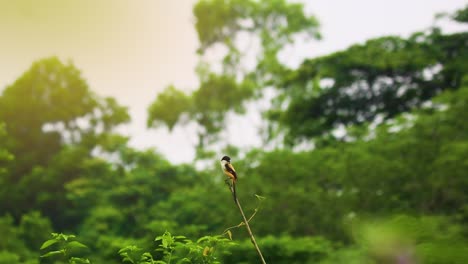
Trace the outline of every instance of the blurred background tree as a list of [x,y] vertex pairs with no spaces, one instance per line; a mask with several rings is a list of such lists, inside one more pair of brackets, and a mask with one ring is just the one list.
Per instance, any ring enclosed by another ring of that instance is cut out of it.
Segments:
[[[200,44],[198,51],[200,55],[200,63],[197,69],[200,85],[190,96],[172,86],[167,87],[165,91],[159,94],[149,109],[148,126],[153,128],[158,124],[164,124],[170,129],[178,124],[185,125],[188,121],[195,122],[198,126],[198,140],[197,151],[202,156],[207,147],[219,140],[218,135],[220,131],[226,127],[225,117],[228,112],[232,111],[239,114],[245,113],[245,101],[261,97],[261,89],[271,86],[278,82],[286,68],[278,59],[278,53],[288,45],[300,40],[321,38],[318,32],[318,23],[314,16],[305,14],[303,3],[290,3],[285,0],[267,1],[239,0],[229,1],[218,0],[214,1],[199,1],[194,7],[193,11],[196,20],[195,24]],[[207,54],[220,53],[220,58],[210,60]],[[250,62],[252,57],[256,58],[254,62]]]
[[6,131],[8,136],[3,143],[7,149],[16,159],[7,166],[9,173],[3,176],[2,181],[8,186],[0,199],[9,202],[0,204],[2,211],[9,212],[16,217],[32,209],[40,209],[47,216],[51,218],[58,227],[65,227],[67,223],[73,226],[75,222],[65,218],[63,212],[67,206],[65,197],[66,193],[64,188],[65,184],[79,177],[81,173],[83,161],[91,157],[92,151],[98,148],[106,150],[107,141],[113,136],[113,129],[118,125],[128,121],[129,117],[124,107],[118,105],[114,98],[100,98],[92,93],[76,67],[71,64],[65,64],[56,58],[48,58],[36,62],[17,80],[4,90],[0,98],[0,119],[4,122]]

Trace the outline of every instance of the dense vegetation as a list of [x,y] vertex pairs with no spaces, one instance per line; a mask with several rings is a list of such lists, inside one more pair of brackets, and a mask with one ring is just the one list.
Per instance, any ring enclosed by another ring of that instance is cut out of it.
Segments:
[[[252,263],[258,263],[258,258],[243,227],[228,229],[242,222],[219,170],[218,155],[212,148],[226,124],[222,121],[230,113],[244,113],[245,102],[256,102],[268,88],[277,95],[264,116],[268,120],[267,139],[279,143],[274,150],[253,149],[242,155],[233,146],[224,146],[234,160],[239,174],[238,193],[248,215],[256,213],[250,223],[268,263],[467,263],[468,257],[468,32],[447,34],[435,26],[406,38],[389,36],[371,40],[323,57],[306,59],[298,69],[290,69],[278,60],[278,52],[302,38],[319,39],[318,22],[312,17],[304,14],[302,5],[284,1],[212,0],[197,3],[194,10],[200,43],[200,88],[189,95],[171,86],[159,95],[149,109],[148,127],[185,125],[188,120],[198,123],[197,159],[213,161],[201,171],[194,164],[172,164],[155,150],[136,150],[128,146],[128,139],[116,132],[116,128],[130,120],[127,110],[112,98],[103,98],[92,92],[75,65],[52,58],[38,60],[12,84],[5,88],[0,97],[0,263]],[[247,56],[241,46],[246,35],[258,43],[255,66],[244,64]],[[217,45],[226,49],[218,65],[207,64],[203,56]],[[444,18],[463,23],[468,22],[468,7]],[[308,150],[295,151],[299,144],[308,145]],[[217,72],[209,67],[221,66]]]

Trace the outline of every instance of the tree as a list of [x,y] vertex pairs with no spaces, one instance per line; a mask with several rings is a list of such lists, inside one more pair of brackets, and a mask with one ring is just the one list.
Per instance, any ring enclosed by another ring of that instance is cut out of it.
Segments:
[[[196,20],[195,27],[197,31],[200,43],[199,52],[202,61],[197,70],[200,80],[200,86],[189,96],[172,86],[168,87],[158,96],[149,109],[148,127],[154,127],[158,124],[165,124],[170,130],[177,124],[183,125],[191,120],[199,125],[198,134],[199,139],[198,150],[202,150],[217,139],[217,135],[226,125],[224,120],[228,112],[244,113],[244,101],[259,95],[261,89],[271,85],[276,82],[286,68],[278,59],[277,55],[286,46],[301,38],[320,38],[317,29],[318,23],[314,17],[305,14],[302,3],[290,3],[284,0],[267,1],[241,0],[201,0],[195,5],[193,10]],[[219,61],[210,64],[203,59],[204,55],[221,48],[223,56]],[[248,65],[247,60],[252,56],[257,56],[253,67]],[[245,42],[257,43],[246,47]],[[217,72],[213,71],[214,66],[221,69]],[[252,50],[256,50],[258,54],[251,54]],[[174,111],[167,111],[175,106]]]
[[[80,176],[81,166],[84,160],[90,158],[93,150],[109,151],[109,143],[111,138],[120,137],[113,134],[114,128],[120,124],[127,122],[129,118],[126,108],[121,106],[112,98],[101,98],[91,92],[86,81],[82,78],[78,69],[70,63],[65,64],[55,57],[37,61],[19,78],[5,89],[0,97],[0,121],[4,123],[7,134],[6,140],[2,143],[15,158],[15,162],[8,165],[8,174],[2,175],[2,182],[12,187],[2,191],[0,199],[9,201],[0,204],[1,211],[10,211],[17,219],[24,212],[34,208],[39,209],[47,216],[55,216],[57,210],[61,210],[66,202],[64,184]],[[59,224],[55,218],[54,224]]]
[[[408,39],[392,36],[369,40],[362,44],[354,45],[345,50],[321,57],[305,60],[297,71],[291,71],[283,80],[281,87],[282,96],[278,97],[275,103],[275,109],[270,110],[268,114],[269,119],[279,125],[281,131],[285,131],[287,143],[293,144],[307,139],[329,135],[334,129],[391,119],[400,114],[420,107],[434,96],[447,89],[456,89],[460,87],[463,74],[468,70],[468,56],[467,47],[468,33],[442,34],[440,28],[433,28],[427,33],[415,33]],[[463,17],[463,12],[459,11],[455,17],[459,18]]]

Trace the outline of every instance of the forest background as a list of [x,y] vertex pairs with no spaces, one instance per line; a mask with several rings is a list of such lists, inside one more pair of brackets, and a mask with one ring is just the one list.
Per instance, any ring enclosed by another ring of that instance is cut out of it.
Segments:
[[[267,1],[241,0],[200,0],[193,6],[194,24],[199,41],[197,75],[199,86],[191,92],[169,84],[148,107],[147,128],[172,130],[186,126],[193,127],[195,158],[190,163],[174,164],[154,149],[141,150],[130,146],[129,137],[119,129],[130,120],[129,110],[114,98],[98,96],[75,64],[57,57],[44,58],[34,62],[22,75],[3,89],[0,98],[0,263],[257,263],[258,258],[243,226],[232,228],[242,222],[218,164],[222,154],[230,155],[239,174],[238,195],[251,219],[250,223],[267,262],[276,263],[403,263],[465,263],[468,259],[468,100],[468,31],[446,32],[436,23],[408,36],[381,36],[326,55],[304,59],[296,68],[281,62],[281,52],[295,44],[318,41],[322,38],[318,18],[304,11],[304,5],[283,0]],[[262,147],[242,149],[224,140],[223,133],[232,128],[232,116],[248,116],[251,104],[259,106],[263,121],[258,133]],[[454,12],[435,14],[435,21],[445,20],[465,26],[468,21],[468,6]]]

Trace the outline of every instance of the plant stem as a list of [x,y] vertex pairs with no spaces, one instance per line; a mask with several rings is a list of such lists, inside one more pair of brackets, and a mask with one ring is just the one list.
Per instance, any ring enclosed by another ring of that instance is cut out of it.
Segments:
[[265,260],[252,232],[250,227],[249,222],[246,217],[241,206],[239,201],[236,194],[235,196],[234,193],[234,187],[232,186],[230,186],[230,190],[233,195],[235,202],[242,216],[252,243],[254,246],[261,260],[262,264],[266,264]]

